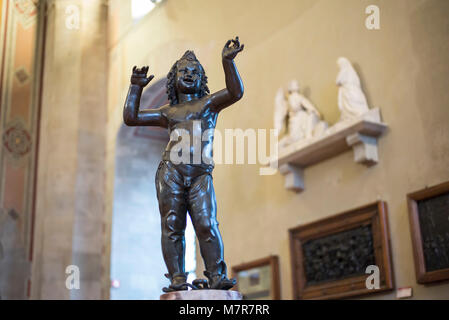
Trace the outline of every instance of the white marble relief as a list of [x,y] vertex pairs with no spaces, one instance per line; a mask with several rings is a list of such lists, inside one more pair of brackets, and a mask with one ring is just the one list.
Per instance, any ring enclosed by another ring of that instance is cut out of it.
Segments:
[[382,122],[379,108],[369,108],[365,95],[362,89],[360,79],[348,58],[340,57],[337,61],[339,71],[336,82],[339,88],[338,93],[338,107],[340,111],[340,120],[329,128],[327,123],[321,120],[321,115],[311,102],[300,93],[298,83],[294,80],[289,83],[288,92],[284,93],[282,88],[278,90],[275,100],[275,128],[279,130],[279,155],[271,162],[271,166],[276,166],[285,177],[285,187],[290,190],[301,192],[304,188],[304,179],[303,170],[307,167],[337,155],[349,149],[353,150],[355,162],[370,166],[374,165],[379,161],[378,148],[378,139],[387,128],[386,124]]

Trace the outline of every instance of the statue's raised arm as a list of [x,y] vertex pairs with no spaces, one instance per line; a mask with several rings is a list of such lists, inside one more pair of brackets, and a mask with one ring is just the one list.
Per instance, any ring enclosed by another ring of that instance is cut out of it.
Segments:
[[235,39],[229,40],[226,43],[222,51],[222,60],[225,76],[226,88],[219,91],[211,95],[211,104],[214,111],[218,112],[236,102],[242,98],[244,91],[244,89],[242,81],[234,61],[234,58],[244,49],[244,45],[239,43],[239,39],[237,36]]
[[139,111],[141,97],[143,89],[154,77],[154,74],[147,77],[148,67],[137,68],[135,65],[132,71],[131,82],[124,107],[123,116],[125,124],[129,126],[156,126],[167,127],[167,120],[163,113],[164,107]]

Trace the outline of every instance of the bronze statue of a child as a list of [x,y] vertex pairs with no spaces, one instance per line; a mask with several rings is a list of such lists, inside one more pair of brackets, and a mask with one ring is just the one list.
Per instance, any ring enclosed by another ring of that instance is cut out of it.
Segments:
[[[187,290],[189,285],[194,288],[231,289],[237,281],[227,278],[227,269],[223,256],[223,245],[216,218],[216,202],[211,173],[214,167],[212,156],[213,133],[219,112],[242,98],[244,91],[242,82],[234,62],[236,55],[244,49],[237,38],[227,42],[222,51],[222,60],[225,76],[226,88],[210,95],[204,69],[192,51],[187,51],[173,66],[168,74],[167,91],[170,104],[156,109],[139,110],[140,100],[143,88],[153,79],[153,75],[147,77],[148,67],[138,68],[134,67],[123,115],[125,124],[129,126],[160,126],[168,129],[171,138],[163,154],[162,159],[156,174],[156,187],[161,217],[163,255],[168,271],[167,277],[172,281],[169,287],[162,289],[166,292],[181,290]],[[187,283],[187,275],[185,271],[185,244],[184,235],[188,211],[200,244],[200,250],[206,268],[205,275],[208,279],[208,283],[204,280],[194,281],[193,285]],[[188,139],[189,154],[182,157],[188,161],[178,161],[179,151],[177,146],[183,139]],[[180,136],[173,135],[175,131],[187,133]],[[207,130],[209,135],[203,135]]]

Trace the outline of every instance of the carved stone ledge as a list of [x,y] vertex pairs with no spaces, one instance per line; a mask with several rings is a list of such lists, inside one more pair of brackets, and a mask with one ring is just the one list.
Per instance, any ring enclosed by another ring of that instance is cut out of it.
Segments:
[[[305,141],[299,141],[279,150],[279,154],[277,160],[277,166],[279,170],[285,177],[285,187],[289,190],[300,192],[304,190],[304,185],[303,170],[307,167],[338,155],[352,148],[354,153],[354,161],[369,166],[375,165],[379,160],[377,144],[377,140],[387,128],[387,125],[381,121],[380,110],[377,108],[371,110],[359,118],[339,123],[328,129],[323,136]],[[276,166],[276,161],[272,161],[270,166]]]

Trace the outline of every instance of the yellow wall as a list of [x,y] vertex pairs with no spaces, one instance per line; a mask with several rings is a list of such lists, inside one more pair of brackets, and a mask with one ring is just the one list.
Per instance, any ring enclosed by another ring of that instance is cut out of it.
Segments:
[[[245,87],[245,98],[220,114],[217,128],[272,128],[273,98],[277,89],[293,78],[298,79],[306,94],[331,124],[338,119],[335,79],[337,72],[336,59],[340,56],[348,56],[358,70],[370,105],[380,108],[384,119],[390,129],[379,142],[380,163],[369,169],[353,162],[353,153],[348,152],[307,169],[305,173],[306,190],[301,195],[284,190],[282,175],[259,176],[257,165],[217,165],[214,174],[218,206],[218,216],[225,246],[225,256],[229,267],[273,254],[280,255],[282,299],[292,299],[288,228],[312,221],[382,199],[388,203],[391,240],[396,287],[413,286],[414,297],[428,299],[449,298],[449,284],[427,286],[417,285],[415,278],[406,197],[407,193],[449,180],[449,90],[449,18],[449,2],[444,0],[368,0],[285,0],[281,1],[239,0],[220,1],[200,0],[167,0],[132,28],[127,18],[110,41],[109,111],[112,116],[109,137],[111,152],[129,82],[132,65],[149,65],[156,78],[165,76],[173,63],[186,49],[193,49],[205,67],[212,93],[225,85],[220,57],[222,47],[227,39],[239,35],[246,48],[236,59]],[[370,31],[365,28],[365,7],[373,3],[380,7],[381,31]],[[395,297],[393,292],[372,297],[390,299]],[[110,2],[110,10],[120,10],[117,0]]]
[[[102,245],[111,242],[110,234],[105,233],[111,216],[106,216],[105,199],[106,133],[107,105],[107,18],[108,8],[104,0],[77,1],[65,0],[47,0],[46,5],[46,30],[44,60],[44,71],[40,131],[35,223],[31,294],[31,299],[108,299],[110,287],[109,254]],[[82,273],[79,290],[66,290],[66,268],[71,265],[77,265]],[[69,5],[78,7],[80,23],[78,27],[67,27]]]

